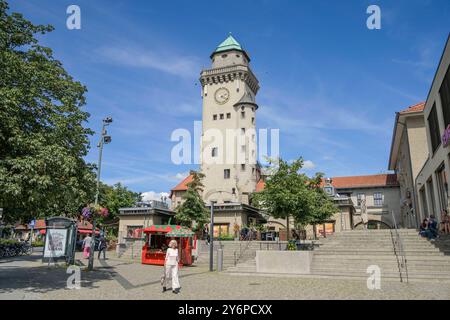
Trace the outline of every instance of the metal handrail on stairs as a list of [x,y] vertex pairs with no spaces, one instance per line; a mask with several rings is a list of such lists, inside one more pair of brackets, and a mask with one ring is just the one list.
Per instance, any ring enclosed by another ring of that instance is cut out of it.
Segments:
[[[408,283],[409,281],[407,263],[407,261],[403,245],[398,229],[395,217],[394,211],[391,211],[394,227],[395,228],[391,229],[391,233],[394,249],[395,255],[396,255],[399,268],[400,278],[401,282],[404,282],[403,272],[406,276],[406,282]],[[394,235],[392,229],[395,233],[395,237]]]
[[[254,232],[250,231],[243,240],[239,242],[239,252],[238,254],[236,249],[234,252],[234,266],[236,266],[238,261],[242,258],[244,252],[247,250],[251,243],[253,238],[253,233]],[[246,242],[244,246],[242,246],[242,242]]]

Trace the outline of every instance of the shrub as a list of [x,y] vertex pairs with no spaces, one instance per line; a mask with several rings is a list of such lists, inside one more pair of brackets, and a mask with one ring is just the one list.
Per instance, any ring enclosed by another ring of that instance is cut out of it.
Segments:
[[218,237],[218,240],[225,241],[229,241],[234,240],[235,236],[234,238],[234,235],[222,235]]
[[40,240],[39,240],[32,242],[32,246],[35,247],[43,247],[45,245],[44,241]]

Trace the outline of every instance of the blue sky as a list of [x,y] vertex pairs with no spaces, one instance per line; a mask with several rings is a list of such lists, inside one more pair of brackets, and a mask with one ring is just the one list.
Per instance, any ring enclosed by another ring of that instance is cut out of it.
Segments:
[[[395,113],[425,99],[449,32],[450,2],[446,0],[348,1],[277,1],[261,0],[217,1],[160,1],[10,0],[11,11],[19,11],[35,23],[52,24],[57,30],[41,38],[42,43],[52,48],[57,59],[61,60],[69,73],[88,87],[86,110],[92,115],[87,125],[99,133],[102,118],[111,115],[115,121],[108,129],[114,141],[105,147],[102,178],[107,183],[121,182],[134,191],[149,192],[149,196],[169,191],[194,166],[176,165],[170,161],[171,150],[175,143],[170,141],[171,132],[179,127],[193,130],[193,121],[201,121],[201,100],[198,80],[201,69],[210,65],[209,55],[230,31],[252,57],[252,68],[262,85],[256,100],[260,106],[257,116],[258,128],[280,128],[280,153],[285,160],[302,156],[309,161],[309,172],[321,171],[330,176],[373,174],[386,172]],[[76,3],[81,9],[82,30],[67,30],[66,25],[66,7]],[[366,8],[372,4],[380,5],[382,15],[382,30],[368,30]],[[95,134],[87,161],[96,162],[98,154]]]

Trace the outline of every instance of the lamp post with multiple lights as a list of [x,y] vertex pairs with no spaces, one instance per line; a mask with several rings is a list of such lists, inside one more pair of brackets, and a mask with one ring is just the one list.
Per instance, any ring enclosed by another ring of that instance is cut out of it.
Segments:
[[[104,144],[109,144],[112,139],[107,133],[106,127],[113,122],[112,117],[106,117],[103,121],[102,131],[100,140],[97,146],[99,149],[99,156],[97,170],[97,181],[96,185],[95,206],[98,206],[99,190],[100,179],[101,169],[102,156],[103,148]],[[93,216],[92,223],[92,237],[90,250],[89,259],[88,270],[91,271],[93,270],[94,261],[95,243],[95,232],[96,226],[95,219]]]

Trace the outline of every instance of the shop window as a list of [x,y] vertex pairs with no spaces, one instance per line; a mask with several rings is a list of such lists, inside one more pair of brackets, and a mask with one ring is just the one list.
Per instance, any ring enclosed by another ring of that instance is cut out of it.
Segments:
[[431,139],[432,148],[433,154],[439,146],[440,144],[440,136],[439,127],[436,108],[436,104],[434,104],[428,118],[429,130],[430,137]]
[[229,235],[229,224],[214,224],[214,237],[217,238],[222,236],[226,236]]
[[127,226],[127,237],[132,238],[140,238],[142,237],[142,233],[143,225],[138,225],[140,226]]
[[450,66],[447,70],[447,71],[446,75],[443,81],[440,90],[439,94],[440,93],[442,108],[443,115],[445,128],[449,125],[450,125]]
[[224,169],[224,179],[230,179],[230,169]]
[[383,194],[378,192],[376,193],[374,193],[374,206],[378,206],[379,207],[383,206]]

